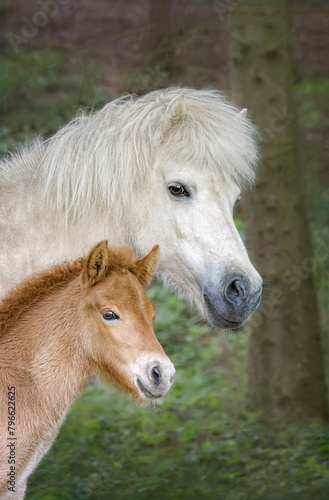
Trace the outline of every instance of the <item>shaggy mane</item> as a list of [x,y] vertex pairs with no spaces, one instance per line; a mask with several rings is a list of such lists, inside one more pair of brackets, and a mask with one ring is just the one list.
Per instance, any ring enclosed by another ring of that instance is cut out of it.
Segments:
[[73,262],[65,262],[59,265],[55,265],[50,268],[27,279],[11,290],[0,303],[0,337],[22,316],[27,312],[39,301],[48,296],[54,291],[60,289],[75,277],[81,273],[83,265],[85,259],[80,258]]
[[[55,291],[60,289],[66,285],[76,277],[80,275],[88,257],[81,257],[74,261],[66,261],[61,264],[53,266],[27,279],[9,292],[0,303],[0,337],[15,323],[38,302]],[[103,280],[112,272],[120,273],[127,271],[135,272],[136,260],[131,253],[128,247],[115,248],[110,248],[110,253],[111,259],[106,271],[103,276]]]
[[[192,162],[201,167],[234,179],[237,184],[242,185],[253,181],[257,157],[257,150],[255,142],[255,129],[249,120],[239,114],[239,110],[233,106],[217,91],[186,88],[171,88],[151,92],[141,97],[128,95],[112,101],[99,111],[87,115],[82,113],[61,129],[51,138],[43,142],[38,138],[31,147],[15,154],[1,165],[3,182],[18,186],[26,175],[34,186],[37,182],[38,194],[59,214],[67,220],[83,220],[96,211],[104,216],[109,210],[121,221],[124,206],[130,206],[133,191],[139,187],[151,172],[154,156],[161,147],[163,156],[174,161]],[[185,112],[182,123],[173,128],[162,145],[156,142],[156,132],[170,102],[184,94]]]

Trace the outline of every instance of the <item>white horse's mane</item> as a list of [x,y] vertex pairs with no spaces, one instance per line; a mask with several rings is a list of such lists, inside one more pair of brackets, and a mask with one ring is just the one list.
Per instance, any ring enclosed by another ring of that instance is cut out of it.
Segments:
[[2,183],[21,184],[25,177],[35,184],[38,194],[58,209],[66,218],[81,219],[98,209],[103,213],[116,207],[122,210],[122,203],[115,203],[119,196],[125,205],[129,204],[133,190],[146,178],[152,167],[154,155],[160,145],[154,138],[169,103],[184,94],[185,114],[182,120],[170,130],[161,147],[166,156],[176,162],[193,163],[235,179],[239,185],[254,180],[254,170],[257,160],[257,151],[254,139],[256,131],[250,121],[243,116],[217,91],[182,88],[170,88],[151,92],[141,97],[127,95],[111,102],[99,111],[87,115],[82,113],[44,142],[37,138],[29,148],[24,148],[1,163]]

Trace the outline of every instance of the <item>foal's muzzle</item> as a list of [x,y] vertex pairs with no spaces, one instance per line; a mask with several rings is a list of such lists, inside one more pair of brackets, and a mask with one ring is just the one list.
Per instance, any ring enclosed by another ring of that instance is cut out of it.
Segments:
[[151,399],[156,399],[165,395],[173,384],[176,372],[174,366],[168,358],[168,362],[160,362],[156,360],[146,363],[141,373],[137,375],[136,382],[140,392],[142,393],[144,397]]

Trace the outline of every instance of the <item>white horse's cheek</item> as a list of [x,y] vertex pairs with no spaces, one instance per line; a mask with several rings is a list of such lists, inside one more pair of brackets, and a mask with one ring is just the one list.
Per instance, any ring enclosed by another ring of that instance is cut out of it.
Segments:
[[154,180],[150,185],[150,189],[138,196],[138,198],[135,203],[131,218],[129,222],[129,233],[128,238],[137,254],[142,255],[150,251],[153,246],[157,244],[160,246],[160,258],[172,245],[177,239],[178,235],[174,212],[172,209],[169,197],[165,185],[159,187],[158,182]]

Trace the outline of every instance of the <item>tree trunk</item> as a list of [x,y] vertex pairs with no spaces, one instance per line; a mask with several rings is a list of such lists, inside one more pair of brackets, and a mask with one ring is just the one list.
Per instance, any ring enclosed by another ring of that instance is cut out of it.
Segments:
[[174,67],[174,60],[175,50],[172,23],[172,0],[150,0],[149,7],[149,29],[147,30],[146,45],[146,49],[149,54],[150,61],[150,65],[155,67],[159,70],[172,74]]
[[312,272],[316,264],[312,254],[300,187],[298,156],[296,145],[295,115],[292,99],[292,70],[289,48],[289,32],[285,0],[275,0],[267,7],[265,2],[246,7],[237,6],[229,8],[230,51],[230,78],[232,97],[244,107],[249,107],[251,116],[261,132],[262,160],[257,184],[249,194],[244,195],[242,215],[251,259],[264,279],[264,297],[260,308],[250,320],[251,329],[249,371],[250,404],[253,409],[261,412],[265,420],[279,423],[296,422],[307,417],[323,417],[327,415],[325,389],[324,364]]
[[0,87],[1,87],[0,91],[2,95],[0,95],[0,129],[3,125],[4,113],[5,112],[4,107],[5,106],[4,99],[4,95],[5,85],[4,80],[6,73],[6,69],[5,58],[4,54],[6,47],[6,39],[7,17],[7,11],[8,7],[7,4],[7,0],[0,0],[0,51],[2,55],[0,62],[0,68],[1,80]]

